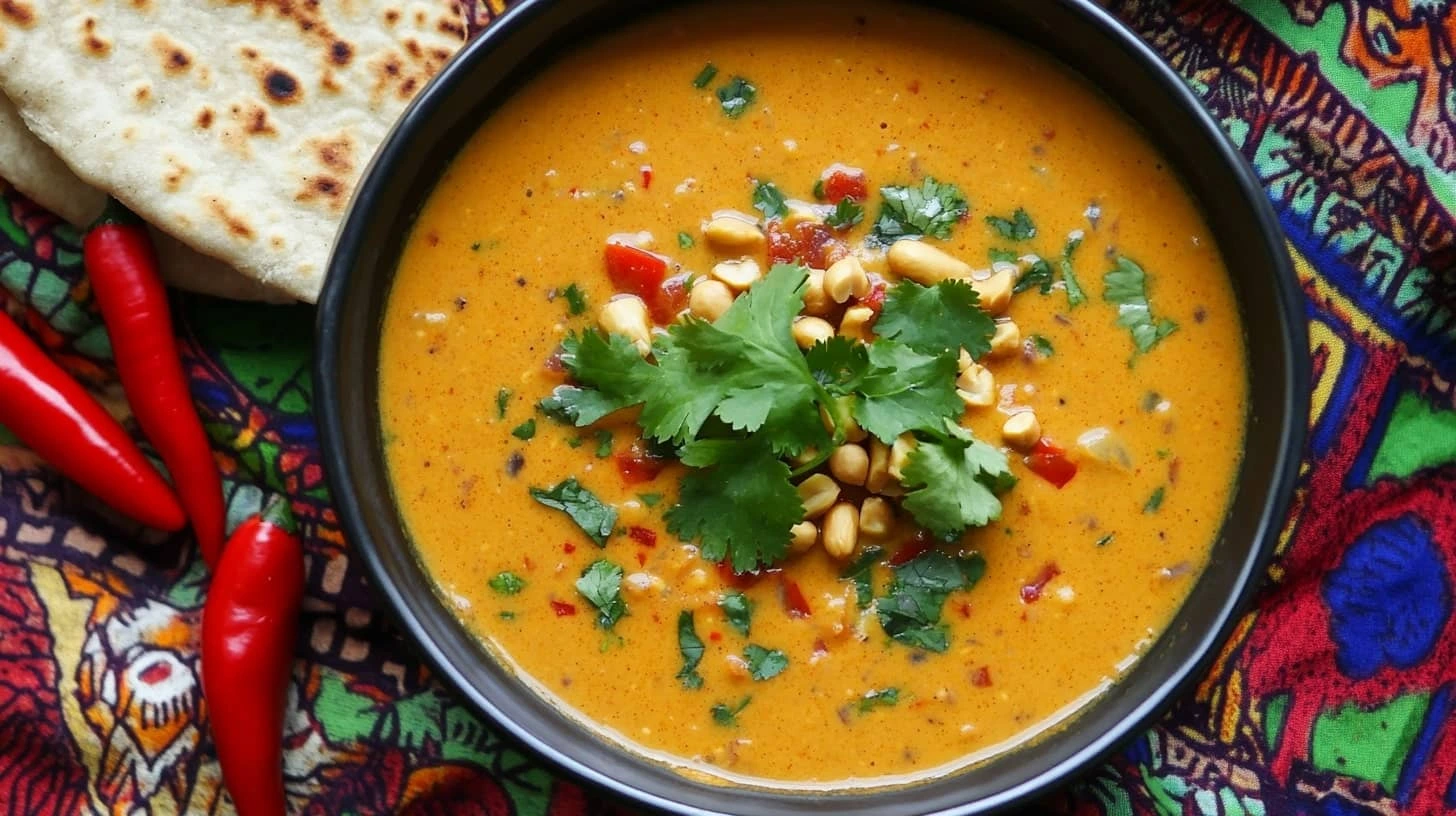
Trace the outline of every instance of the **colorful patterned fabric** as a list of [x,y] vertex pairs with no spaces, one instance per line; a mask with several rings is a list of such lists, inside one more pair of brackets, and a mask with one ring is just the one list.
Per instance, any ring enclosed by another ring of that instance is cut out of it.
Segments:
[[[1296,502],[1266,587],[1207,676],[1164,720],[1046,807],[1077,816],[1140,814],[1432,814],[1456,808],[1456,638],[1452,615],[1456,541],[1456,10],[1450,0],[1115,0],[1109,5],[1183,74],[1255,167],[1284,225],[1305,295],[1315,366],[1312,430]],[[307,534],[309,586],[287,721],[287,783],[297,813],[469,813],[574,816],[608,809],[599,795],[567,783],[500,737],[436,682],[382,617],[329,504],[310,407],[311,308],[239,305],[180,295],[174,303],[194,393],[224,472],[233,523],[277,492],[289,496]],[[227,813],[198,686],[197,623],[207,575],[187,540],[150,534],[110,514],[0,434],[0,813]],[[80,264],[77,233],[11,192],[0,207],[0,302],[117,411],[125,410]]]

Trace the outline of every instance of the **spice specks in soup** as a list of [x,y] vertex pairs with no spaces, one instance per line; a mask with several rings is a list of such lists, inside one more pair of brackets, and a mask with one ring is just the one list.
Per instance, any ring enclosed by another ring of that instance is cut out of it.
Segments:
[[[932,12],[859,1],[788,19],[767,5],[679,10],[611,35],[547,68],[488,118],[434,190],[405,249],[385,318],[380,370],[381,413],[395,498],[432,581],[493,653],[608,736],[714,778],[825,785],[945,771],[977,753],[1034,739],[1132,662],[1171,618],[1208,556],[1239,460],[1245,412],[1244,351],[1227,275],[1195,205],[1137,130],[1075,77],[1022,46]],[[492,190],[533,190],[527,215],[493,206]],[[473,473],[470,506],[458,506],[460,481]]]

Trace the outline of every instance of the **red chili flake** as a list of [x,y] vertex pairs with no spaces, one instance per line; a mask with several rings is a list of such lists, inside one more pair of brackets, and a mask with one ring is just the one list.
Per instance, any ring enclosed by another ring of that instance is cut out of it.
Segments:
[[550,605],[556,616],[559,617],[573,616],[577,614],[577,608],[573,603],[551,600]]
[[638,526],[631,526],[628,531],[628,537],[646,547],[655,547],[657,543],[657,535],[653,530]]
[[576,545],[570,541],[565,541],[562,546],[563,552],[567,554],[573,554],[576,550]]
[[817,656],[828,654],[829,648],[822,638],[820,639],[816,639],[812,648],[812,653]]
[[877,314],[882,310],[887,293],[887,283],[882,281],[873,285],[868,293],[863,297],[858,299],[859,303],[871,309]]
[[713,642],[718,642],[722,640],[722,636],[721,632],[717,631],[713,631],[709,633],[709,640]]
[[979,688],[984,688],[992,686],[992,681],[988,666],[981,666],[973,672],[971,679],[972,685]]
[[1181,469],[1181,458],[1175,457],[1170,460],[1168,468],[1168,480],[1170,484],[1177,484]]
[[627,485],[638,484],[655,479],[666,464],[665,460],[652,455],[639,441],[633,443],[628,450],[617,454],[614,457],[620,476]]
[[1078,466],[1068,458],[1064,450],[1047,437],[1040,437],[1030,453],[1024,460],[1029,469],[1059,489],[1063,488],[1077,474]]
[[1047,128],[1042,131],[1042,135],[1044,139],[1049,141],[1055,138],[1056,134],[1055,129],[1051,128]]
[[960,615],[964,618],[970,618],[972,610],[971,603],[964,601],[959,603],[957,608]]
[[923,530],[918,530],[913,538],[899,549],[887,560],[891,566],[900,566],[908,562],[930,550],[933,544],[930,534]]
[[921,87],[921,82],[917,79],[911,81],[907,86],[908,91],[913,94],[919,94]]
[[544,363],[544,368],[549,371],[556,372],[562,372],[566,369],[562,360],[565,350],[559,345],[546,359]]
[[650,189],[653,178],[653,171],[651,165],[644,165],[640,167],[643,190]]
[[645,565],[647,558],[647,554],[643,551],[639,550],[636,554],[636,559],[641,567]]
[[808,617],[812,614],[812,610],[807,599],[797,583],[791,579],[783,578],[780,584],[783,603],[790,615],[797,617]]
[[523,566],[525,570],[529,571],[534,569],[534,563],[532,559],[528,556],[523,556],[522,561]]
[[667,324],[673,322],[682,311],[687,308],[689,299],[688,274],[683,274],[668,278],[661,284],[659,296],[654,303],[654,318],[660,323]]
[[1055,562],[1047,562],[1030,582],[1022,586],[1020,593],[1023,602],[1029,604],[1037,601],[1041,598],[1047,584],[1061,574],[1061,570]]

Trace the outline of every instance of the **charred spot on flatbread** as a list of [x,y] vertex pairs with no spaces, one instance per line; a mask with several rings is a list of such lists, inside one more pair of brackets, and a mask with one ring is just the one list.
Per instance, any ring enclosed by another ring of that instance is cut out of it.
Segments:
[[0,16],[22,28],[28,28],[34,23],[36,18],[34,10],[26,0],[0,0]]
[[176,192],[180,191],[190,176],[191,171],[182,160],[170,154],[166,158],[167,169],[163,175],[163,185],[170,192]]
[[330,49],[329,58],[331,63],[338,66],[347,66],[352,60],[354,53],[353,47],[347,42],[340,40],[335,40],[330,45]]
[[193,66],[193,56],[185,46],[165,35],[159,33],[152,37],[150,43],[152,50],[157,56],[165,73],[170,76],[176,76],[186,72]]
[[213,110],[209,107],[203,107],[196,118],[195,123],[198,128],[205,130],[210,129],[214,121],[215,117]]
[[111,51],[111,42],[103,38],[97,33],[97,19],[88,16],[82,23],[82,40],[85,52],[91,56],[99,58],[108,56]]
[[278,67],[273,67],[266,70],[262,82],[265,92],[270,100],[278,104],[291,104],[300,100],[302,96],[301,85],[293,75]]
[[341,212],[348,199],[349,192],[348,185],[345,181],[326,174],[320,174],[305,179],[303,188],[296,194],[295,199],[302,203],[322,203],[325,209],[331,212]]
[[240,217],[233,214],[218,197],[210,197],[205,200],[205,206],[209,214],[223,223],[230,235],[247,240],[254,238],[256,234],[251,225]]

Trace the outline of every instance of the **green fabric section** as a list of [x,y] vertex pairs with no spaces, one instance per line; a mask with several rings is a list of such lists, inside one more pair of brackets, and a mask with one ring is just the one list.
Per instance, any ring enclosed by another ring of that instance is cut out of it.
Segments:
[[1317,770],[1330,771],[1380,784],[1388,792],[1394,792],[1399,780],[1400,772],[1429,707],[1430,692],[1402,695],[1388,704],[1369,710],[1363,710],[1353,703],[1323,714],[1315,721],[1311,762]]
[[1290,694],[1279,694],[1270,698],[1266,705],[1264,713],[1264,736],[1266,748],[1273,750],[1278,744],[1284,723],[1290,698]]
[[[1320,71],[1331,83],[1361,100],[1363,113],[1401,146],[1405,145],[1404,134],[1416,104],[1417,87],[1414,82],[1397,83],[1374,89],[1364,75],[1344,61],[1339,53],[1348,19],[1344,7],[1336,3],[1327,4],[1323,16],[1314,25],[1303,25],[1293,19],[1286,3],[1266,2],[1242,3],[1242,9],[1265,26],[1293,49],[1306,53],[1312,53],[1318,58]],[[1434,195],[1449,210],[1456,210],[1456,177],[1438,167],[1425,151],[1407,150],[1402,153],[1404,159],[1421,168]]]
[[1385,435],[1376,451],[1366,482],[1371,483],[1385,477],[1404,478],[1424,469],[1456,460],[1456,411],[1438,409],[1415,392],[1405,392],[1399,397],[1392,413]]
[[186,297],[181,302],[187,324],[192,327],[203,344],[219,350],[218,360],[249,392],[249,396],[285,412],[306,415],[312,398],[311,364],[312,356],[313,307],[305,305],[283,306],[236,302],[204,297]]

